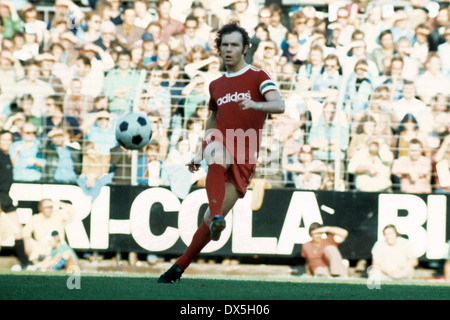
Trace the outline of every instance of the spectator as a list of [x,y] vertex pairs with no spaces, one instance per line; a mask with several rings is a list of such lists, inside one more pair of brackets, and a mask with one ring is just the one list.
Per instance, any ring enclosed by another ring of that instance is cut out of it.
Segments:
[[441,60],[442,64],[442,72],[444,76],[449,77],[450,77],[450,63],[448,58],[450,54],[450,25],[448,25],[445,29],[444,35],[445,39],[445,42],[439,45],[437,49],[437,52]]
[[14,97],[21,97],[25,94],[32,94],[34,101],[34,107],[33,114],[40,117],[43,113],[45,102],[46,97],[54,94],[54,90],[50,84],[39,79],[40,75],[40,67],[37,61],[33,60],[28,63],[27,62],[26,75],[25,79],[16,82],[12,89],[12,93]]
[[113,22],[108,20],[102,22],[100,29],[100,37],[93,42],[94,44],[98,46],[103,50],[112,55],[114,52],[117,53],[125,50],[125,48],[118,40],[116,36],[116,27]]
[[403,71],[402,76],[404,79],[414,81],[420,72],[422,67],[420,61],[415,58],[411,57],[412,47],[412,43],[407,37],[401,37],[396,43],[396,57],[403,59]]
[[159,160],[160,146],[157,140],[151,140],[145,148],[145,155],[139,158],[138,163],[138,184],[142,185],[155,186],[161,186],[161,175],[163,168],[163,161]]
[[430,53],[425,63],[425,72],[417,77],[415,80],[416,90],[417,94],[422,101],[426,104],[430,104],[432,97],[437,94],[441,93],[445,95],[450,95],[450,79],[443,75],[441,69],[441,60],[436,53]]
[[[255,1],[249,0],[219,0],[214,3],[210,8],[212,12],[219,20],[221,24],[225,24],[231,21],[231,20],[238,21],[243,28],[246,29],[250,36],[253,36],[252,32],[257,24],[258,22],[257,14],[258,10],[257,10]],[[226,7],[230,7],[229,9]]]
[[416,139],[412,139],[409,143],[408,152],[408,156],[403,156],[393,161],[392,174],[400,179],[400,191],[408,193],[431,193],[431,159],[422,155],[423,149],[421,142]]
[[372,53],[380,44],[378,40],[380,33],[385,27],[381,18],[382,10],[380,5],[376,4],[367,9],[367,18],[365,21],[361,21],[361,25],[358,29],[364,32],[367,46],[367,52]]
[[116,25],[116,37],[120,44],[130,51],[132,47],[140,43],[142,36],[145,31],[146,30],[135,25],[136,15],[136,10],[132,7],[126,7],[121,15],[123,23]]
[[362,148],[355,152],[350,161],[348,167],[348,172],[354,174],[355,174],[355,184],[356,190],[366,192],[387,192],[391,191],[391,166],[394,158],[389,146],[382,142],[383,140],[371,138],[369,140],[366,148]]
[[50,254],[52,248],[50,242],[51,233],[55,230],[59,233],[61,239],[65,239],[65,227],[67,223],[75,214],[75,208],[69,203],[60,201],[56,202],[48,198],[44,198],[39,202],[38,207],[39,212],[37,214],[33,214],[30,220],[24,227],[23,232],[25,243],[25,247],[31,261],[35,263],[40,261]]
[[309,145],[303,145],[298,152],[298,161],[286,165],[286,170],[295,174],[294,179],[296,189],[307,190],[319,190],[322,183],[322,178],[321,174],[327,169],[325,163],[320,160],[314,159],[313,150]]
[[433,24],[434,29],[431,32],[429,37],[430,47],[430,51],[436,51],[439,45],[445,42],[445,28],[448,24],[450,22],[449,9],[448,7],[441,7],[437,15]]
[[331,87],[338,88],[335,90],[339,90],[344,87],[342,84],[344,80],[340,72],[341,68],[338,57],[332,54],[326,57],[324,61],[324,72],[318,75],[314,79],[312,82],[311,91],[317,93],[318,96],[325,99],[328,95],[328,91]]
[[43,53],[35,57],[38,62],[39,60],[41,73],[39,79],[45,82],[50,84],[52,86],[53,90],[56,94],[62,94],[66,92],[67,87],[65,87],[62,80],[59,76],[58,71],[54,66],[56,61],[54,57],[51,53]]
[[13,136],[11,132],[4,130],[0,130],[0,249],[3,242],[9,239],[14,239],[14,251],[18,259],[20,264],[17,268],[21,270],[31,264],[25,251],[23,236],[23,228],[12,200],[9,194],[13,180],[13,168],[9,153],[10,148],[13,142]]
[[77,179],[77,183],[86,195],[91,196],[91,202],[94,202],[100,193],[102,187],[112,182],[113,174],[109,172],[110,160],[110,150],[106,153],[100,152],[98,146],[93,142],[88,140],[84,146],[82,164],[82,170],[80,175]]
[[36,7],[32,4],[28,2],[21,10],[23,15],[24,24],[24,28],[31,28],[36,31],[37,40],[40,45],[47,45],[49,38],[49,33],[47,29],[47,24],[43,21],[38,19],[38,13]]
[[11,51],[2,48],[0,55],[0,84],[1,92],[0,99],[1,105],[0,109],[0,114],[7,115],[8,112],[7,107],[10,103],[15,97],[13,89],[17,81],[21,80],[25,74],[25,70],[20,62],[16,59],[14,57]]
[[378,38],[381,46],[376,48],[371,52],[371,56],[374,62],[376,63],[379,73],[383,72],[384,68],[383,63],[384,58],[393,58],[395,51],[395,43],[393,37],[392,31],[390,29],[386,29],[380,33]]
[[148,32],[144,32],[142,36],[142,44],[143,54],[142,52],[143,60],[143,65],[145,68],[149,64],[156,61],[157,57],[156,46],[153,35],[152,34]]
[[47,115],[44,122],[44,131],[47,135],[50,132],[52,128],[59,126],[67,126],[73,130],[75,138],[77,139],[81,138],[81,132],[79,122],[74,116],[66,115],[63,111],[63,107],[60,100],[58,96],[49,96],[46,100],[46,107]]
[[418,25],[415,29],[415,34],[412,51],[411,56],[412,58],[416,58],[422,64],[424,64],[426,60],[429,53],[428,37],[430,33],[430,28],[427,24],[423,23]]
[[211,26],[208,23],[208,15],[207,17],[208,12],[207,11],[204,7],[200,6],[197,6],[192,9],[192,15],[197,18],[198,22],[198,27],[196,33],[201,37],[204,39],[208,40],[208,37],[209,39],[211,33],[214,33]]
[[159,42],[156,48],[156,60],[147,64],[146,67],[147,70],[151,70],[154,68],[158,67],[163,69],[164,70],[171,70],[174,65],[174,64],[171,58],[172,58],[172,53],[169,46],[168,42]]
[[2,21],[2,33],[3,38],[9,39],[13,38],[14,34],[24,30],[24,22],[20,17],[12,1],[10,0],[2,0],[0,3],[0,17]]
[[367,147],[369,140],[375,136],[376,121],[374,117],[369,114],[366,114],[360,118],[358,123],[352,124],[356,127],[351,137],[349,146],[347,152],[347,159],[350,160],[357,151]]
[[437,94],[432,100],[431,109],[432,119],[432,130],[430,136],[435,141],[429,144],[436,149],[441,143],[445,137],[448,133],[450,128],[450,120],[448,96],[441,94]]
[[405,10],[401,9],[395,12],[394,19],[394,23],[392,29],[391,27],[391,31],[393,35],[394,42],[397,43],[400,38],[405,37],[412,43],[413,43],[414,39],[414,30],[411,29],[409,20],[410,18],[408,14]]
[[189,118],[196,110],[200,103],[209,102],[209,96],[210,95],[206,94],[207,89],[205,87],[205,80],[202,75],[198,74],[193,77],[193,79],[183,88],[182,93],[186,98],[184,105],[184,115],[185,119]]
[[285,40],[286,44],[284,47],[281,57],[281,62],[282,64],[289,63],[289,62],[294,63],[299,69],[302,62],[298,56],[300,52],[301,47],[298,41],[298,34],[294,31],[287,31]]
[[411,80],[405,80],[403,77],[403,72],[404,66],[403,59],[399,57],[394,57],[390,59],[388,73],[384,73],[384,75],[380,77],[380,81],[383,85],[388,87],[390,92],[390,96],[392,100],[398,100],[402,98],[402,92],[405,82]]
[[37,130],[36,126],[32,123],[28,122],[24,124],[23,131],[23,139],[13,143],[10,150],[10,155],[13,166],[13,177],[15,181],[39,181],[42,177],[42,168],[44,164],[41,153],[39,153],[40,141],[36,136]]
[[[294,12],[291,16],[290,21],[292,28],[292,30],[296,32],[298,34],[299,38],[298,40],[301,46],[302,45],[306,43],[306,42],[309,38],[311,36],[310,31],[307,27],[306,22],[307,22],[307,18],[304,13],[300,10]],[[284,44],[282,44],[282,48],[284,48]]]
[[164,42],[168,42],[171,35],[177,33],[185,33],[185,28],[183,23],[171,17],[172,3],[168,0],[158,0],[156,3],[156,10],[158,14],[158,18],[157,21],[161,27],[161,31],[159,36],[158,41]]
[[419,264],[410,241],[402,237],[401,236],[394,225],[390,224],[385,226],[383,230],[383,239],[378,240],[372,249],[372,264],[375,269],[381,273],[381,280],[392,279],[412,279],[414,275],[414,268]]
[[[326,167],[326,171],[324,173],[320,190],[340,191],[344,191],[348,189],[347,182],[344,178],[345,172],[344,174],[344,170],[342,170],[337,182],[335,184],[335,174],[334,165],[329,163]],[[342,163],[340,167],[343,168],[345,167],[343,163]]]
[[312,84],[319,75],[323,73],[324,69],[324,62],[323,49],[318,46],[312,46],[309,53],[308,60],[300,67],[299,71],[298,78],[301,82],[305,88],[310,89]]
[[14,110],[9,116],[6,121],[3,128],[13,133],[14,141],[17,141],[23,138],[23,127],[25,123],[26,119],[25,115],[24,114],[21,110]]
[[259,42],[258,48],[255,53],[253,59],[252,65],[253,65],[259,68],[267,71],[274,79],[278,78],[281,71],[282,64],[281,66],[279,51],[275,42],[271,40],[268,40]]
[[47,28],[49,30],[54,27],[61,22],[65,24],[68,29],[72,34],[76,34],[76,32],[81,23],[84,18],[84,14],[80,7],[76,5],[73,1],[69,0],[56,0],[54,4],[54,15],[52,20],[48,23]]
[[184,25],[185,32],[184,37],[184,42],[186,49],[186,51],[189,51],[193,46],[198,45],[203,46],[206,50],[207,42],[207,38],[204,38],[197,34],[197,31],[199,26],[199,22],[197,18],[192,15],[189,15],[186,19]]
[[286,37],[288,30],[282,23],[284,17],[282,9],[279,4],[275,3],[271,3],[268,7],[271,13],[269,23],[267,24],[269,32],[270,39],[276,42],[278,50],[282,45],[283,41]]
[[109,13],[110,21],[114,23],[115,26],[119,25],[123,23],[122,16],[123,9],[122,5],[122,1],[118,0],[105,0],[110,4],[109,9]]
[[100,38],[101,34],[102,19],[99,13],[95,11],[90,11],[85,14],[83,24],[82,22],[82,27],[78,28],[76,35],[79,43],[82,44],[93,42]]
[[139,27],[145,30],[148,26],[154,19],[153,15],[149,12],[149,5],[148,1],[144,0],[136,0],[134,1],[133,2],[133,7],[136,13],[136,17],[134,22],[135,26]]
[[130,68],[131,58],[130,51],[118,52],[117,63],[117,68],[114,69],[108,72],[105,78],[104,89],[104,93],[110,101],[109,105],[111,113],[121,114],[128,110],[131,102],[134,97],[133,92],[137,86],[139,79],[139,74],[134,70]]
[[318,123],[312,125],[309,137],[308,138],[308,144],[314,149],[313,153],[315,159],[321,160],[327,163],[333,162],[336,156],[335,153],[338,152],[338,156],[342,161],[345,157],[345,151],[347,150],[349,142],[349,134],[348,127],[342,124],[342,120],[336,119],[336,106],[335,102],[325,101],[323,107],[323,112]]
[[348,237],[348,231],[339,227],[329,226],[323,226],[315,221],[309,228],[309,233],[312,239],[312,240],[302,245],[301,256],[306,259],[306,274],[310,276],[323,276],[328,277],[333,276],[344,277],[344,278],[348,277],[348,260],[345,263],[337,246]]
[[401,121],[399,127],[395,147],[395,157],[396,159],[402,156],[406,156],[408,153],[408,149],[409,143],[412,139],[416,139],[420,141],[424,149],[424,153],[428,155],[430,154],[427,143],[427,135],[421,128],[418,122],[415,117],[411,113],[407,113]]
[[111,158],[110,162],[111,166],[111,170],[114,174],[112,182],[116,184],[126,185],[130,185],[132,181],[131,178],[131,170],[132,166],[131,157],[131,150],[124,149],[120,144],[110,150]]
[[38,270],[47,271],[49,270],[54,271],[62,269],[68,270],[71,266],[76,265],[78,257],[73,249],[66,243],[62,241],[57,230],[51,232],[51,237],[50,241],[51,250],[48,256],[47,256],[41,261],[35,264],[34,267]]
[[358,63],[362,60],[366,62],[367,67],[366,71],[368,75],[368,77],[372,82],[378,78],[379,74],[379,70],[375,62],[371,59],[369,54],[366,49],[366,45],[364,39],[358,39],[356,40],[352,40],[347,46],[342,48],[339,55],[339,60],[342,66],[342,72],[345,77],[347,77],[352,74],[356,67]]
[[[97,68],[93,68],[91,61],[87,56],[81,55],[76,59],[75,65],[71,69],[72,75],[72,79],[79,79],[81,83],[81,87],[80,91],[81,95],[90,97],[92,99],[102,93],[105,79],[103,71]],[[84,114],[80,115],[83,116]]]
[[379,136],[384,139],[385,143],[390,146],[391,145],[393,136],[391,116],[389,111],[382,109],[383,100],[382,98],[382,94],[378,92],[374,92],[370,97],[368,108],[355,116],[352,127],[352,135],[354,135],[355,131],[358,127],[360,120],[363,116],[369,115],[374,118],[376,123],[375,128],[374,134]]
[[148,117],[151,122],[152,128],[152,140],[158,141],[160,145],[158,160],[164,161],[166,159],[169,149],[170,142],[167,131],[161,124],[161,117],[158,111],[148,112]]
[[94,143],[99,153],[106,155],[110,153],[110,150],[118,145],[115,135],[115,121],[111,117],[109,111],[105,110],[100,110],[88,117],[83,123],[81,130],[83,131],[85,139]]
[[[392,107],[392,114],[394,122],[398,123],[402,120],[405,115],[409,113],[413,115],[418,122],[422,131],[429,132],[433,123],[431,112],[422,100],[416,98],[416,89],[413,81],[405,80],[403,85],[402,94],[402,98],[398,100],[393,102]],[[393,123],[395,127],[399,127],[394,123]]]
[[167,87],[162,85],[164,76],[168,74],[159,68],[156,68],[151,71],[150,78],[147,84],[145,85],[147,101],[147,112],[155,111],[159,113],[162,121],[162,126],[165,130],[169,130],[171,119],[171,98],[170,91]]
[[19,104],[19,110],[22,110],[25,117],[25,121],[34,124],[36,128],[37,133],[39,136],[42,132],[43,122],[42,117],[38,117],[32,114],[34,101],[33,97],[29,94],[24,94],[26,95],[22,96],[18,102]]
[[43,169],[43,180],[47,182],[54,182],[71,183],[76,182],[76,178],[81,172],[82,166],[82,162],[80,150],[75,149],[65,144],[66,135],[63,129],[59,127],[54,127],[48,134],[49,140],[42,144],[40,151],[45,161],[45,165]]

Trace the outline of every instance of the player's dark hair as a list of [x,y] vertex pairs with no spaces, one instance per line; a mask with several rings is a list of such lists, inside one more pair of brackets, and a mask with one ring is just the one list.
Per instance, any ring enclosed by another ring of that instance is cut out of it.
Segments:
[[224,35],[234,33],[232,32],[237,32],[241,33],[243,41],[243,49],[244,51],[246,47],[250,47],[250,42],[251,40],[248,34],[248,32],[235,21],[225,25],[217,31],[217,36],[215,40],[215,44],[218,51],[220,52],[221,42],[222,44],[222,39]]

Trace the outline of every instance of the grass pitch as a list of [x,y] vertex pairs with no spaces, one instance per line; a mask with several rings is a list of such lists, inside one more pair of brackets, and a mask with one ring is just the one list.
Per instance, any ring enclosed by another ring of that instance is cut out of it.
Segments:
[[293,276],[285,277],[251,277],[247,276],[217,277],[183,276],[180,283],[172,284],[157,284],[158,275],[154,274],[107,273],[83,273],[76,274],[56,272],[24,272],[16,273],[8,271],[0,271],[0,300],[7,300],[181,300],[214,300],[218,301],[231,300],[450,300],[450,283],[431,283],[423,280],[411,281],[383,282],[376,284],[368,284],[366,279],[339,280],[335,279],[307,279]]

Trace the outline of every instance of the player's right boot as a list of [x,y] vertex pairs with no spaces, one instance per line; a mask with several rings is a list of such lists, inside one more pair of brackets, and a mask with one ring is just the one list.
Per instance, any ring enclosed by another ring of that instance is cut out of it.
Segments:
[[160,283],[175,283],[176,281],[180,281],[181,275],[185,272],[181,269],[179,265],[175,263],[164,273],[160,276],[157,282]]
[[210,228],[210,236],[211,240],[215,241],[219,240],[221,233],[224,229],[225,229],[226,225],[225,219],[221,216],[220,215],[216,215],[211,219]]

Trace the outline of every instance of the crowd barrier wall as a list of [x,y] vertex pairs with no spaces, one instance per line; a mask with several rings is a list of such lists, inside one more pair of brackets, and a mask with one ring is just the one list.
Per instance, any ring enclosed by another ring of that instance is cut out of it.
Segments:
[[[301,253],[301,244],[309,241],[308,226],[315,221],[330,226],[338,226],[348,230],[349,236],[340,246],[343,257],[349,259],[370,259],[372,247],[377,240],[382,238],[382,230],[385,225],[394,223],[401,234],[410,239],[420,260],[448,259],[450,226],[448,222],[449,212],[449,196],[444,194],[364,193],[358,192],[306,191],[286,189],[249,190],[244,198],[240,199],[226,218],[227,226],[219,241],[210,242],[202,254],[227,257],[252,256],[299,258]],[[12,186],[10,194],[17,206],[21,222],[25,223],[36,210],[38,201],[44,198],[71,202],[77,213],[66,226],[66,237],[70,246],[79,251],[153,253],[161,256],[181,254],[190,242],[207,206],[206,189],[194,187],[185,199],[179,199],[169,188],[122,185],[105,186],[94,202],[76,185],[16,183]]]

